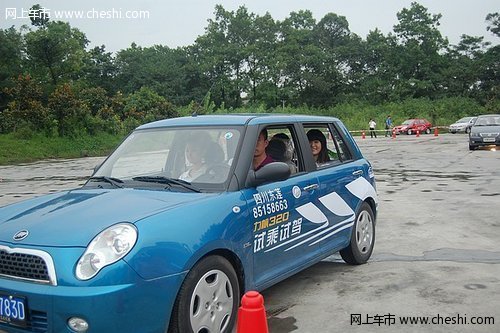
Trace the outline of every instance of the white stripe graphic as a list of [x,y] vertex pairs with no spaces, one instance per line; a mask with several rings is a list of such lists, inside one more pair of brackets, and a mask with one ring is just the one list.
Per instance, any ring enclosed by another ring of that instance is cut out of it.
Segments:
[[328,226],[328,222],[326,222],[326,223],[320,226],[315,229],[309,231],[297,237],[281,243],[275,247],[272,248],[264,251],[265,252],[273,251],[274,250],[290,243],[298,240],[313,233],[323,229]]
[[329,210],[336,215],[341,216],[349,216],[354,214],[354,212],[349,206],[335,191],[329,194],[319,198],[319,201]]
[[[304,240],[303,241],[292,246],[286,249],[285,252],[290,250],[307,242],[312,240],[317,237],[321,236],[321,235],[334,229],[346,223],[353,222],[354,218],[355,217],[352,217],[345,220],[326,229],[325,229],[309,238]],[[329,237],[329,236],[334,234],[337,232],[333,232],[322,238],[308,245],[311,246],[317,243],[322,240]],[[350,223],[350,226],[354,225],[352,224],[354,223]],[[345,229],[345,227],[341,229]]]
[[302,216],[313,223],[317,224],[322,223],[328,222],[327,218],[324,214],[317,206],[310,202],[306,204],[298,207],[296,209]]
[[[296,208],[297,212],[304,218],[315,224],[323,224],[295,238],[286,241],[272,248],[263,251],[268,252],[273,251],[281,247],[301,239],[312,234],[313,235],[299,242],[284,250],[286,252],[299,246],[311,241],[316,238],[326,233],[328,233],[308,245],[311,246],[320,242],[354,225],[355,212],[351,208],[335,191],[319,198],[319,200],[329,211],[338,216],[350,217],[330,227],[329,222],[325,214],[317,206],[310,202]],[[363,201],[369,197],[373,197],[377,204],[378,200],[376,191],[372,184],[362,177],[360,177],[345,186],[355,196]]]
[[329,234],[328,234],[312,243],[310,246],[315,244],[325,239],[330,237],[339,232],[345,229],[352,227],[354,224],[354,222],[352,222],[347,225],[343,226],[343,227],[336,230]]
[[372,196],[377,204],[378,200],[377,194],[373,186],[363,177],[360,177],[358,178],[352,182],[346,185],[346,188],[354,195],[359,198],[363,201],[367,198]]

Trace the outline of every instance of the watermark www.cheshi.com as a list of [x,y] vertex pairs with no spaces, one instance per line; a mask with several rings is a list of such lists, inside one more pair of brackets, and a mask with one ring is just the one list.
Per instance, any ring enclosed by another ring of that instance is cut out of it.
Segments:
[[5,8],[5,19],[8,20],[35,19],[50,19],[55,20],[78,19],[149,19],[150,15],[150,12],[146,10],[126,10],[113,8],[105,10],[99,10],[94,8],[87,10],[58,10],[46,8],[33,8],[29,9],[21,8]]
[[378,315],[380,314],[373,315],[351,314],[351,326],[356,325],[373,325],[380,326],[403,325],[495,325],[495,318],[491,316],[469,316],[460,314],[450,315],[447,316],[439,314],[431,316],[398,316],[388,313],[390,314]]

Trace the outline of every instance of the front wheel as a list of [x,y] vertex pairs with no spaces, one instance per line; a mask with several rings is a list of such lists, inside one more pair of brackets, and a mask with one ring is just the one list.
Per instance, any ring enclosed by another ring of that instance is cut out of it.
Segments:
[[350,243],[348,247],[340,251],[340,255],[345,262],[349,264],[356,265],[363,264],[367,262],[371,255],[373,250],[375,239],[375,218],[372,209],[368,203],[363,202],[356,216],[352,230]]
[[239,302],[240,288],[237,276],[233,267],[228,260],[220,256],[208,256],[200,261],[191,269],[181,287],[175,303],[168,331],[170,333],[183,333],[187,332],[202,333],[209,333],[230,332],[235,324]]
[[413,133],[411,129],[407,130],[407,135],[411,135]]

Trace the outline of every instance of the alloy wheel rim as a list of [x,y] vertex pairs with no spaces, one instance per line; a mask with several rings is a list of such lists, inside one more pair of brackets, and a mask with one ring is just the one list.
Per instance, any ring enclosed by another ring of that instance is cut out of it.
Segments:
[[190,302],[190,322],[194,333],[207,333],[224,332],[227,328],[229,324],[233,310],[233,301],[232,286],[228,276],[223,272],[219,270],[211,270],[202,276],[195,287]]
[[362,211],[359,215],[356,222],[356,241],[358,249],[361,254],[365,254],[369,252],[371,248],[373,240],[373,221],[371,215],[366,211]]

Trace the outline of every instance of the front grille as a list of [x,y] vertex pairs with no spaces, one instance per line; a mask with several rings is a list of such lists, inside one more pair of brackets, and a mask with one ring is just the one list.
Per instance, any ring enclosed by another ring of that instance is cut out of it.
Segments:
[[497,137],[500,133],[480,133],[480,136],[483,138],[493,138]]
[[7,253],[6,251],[0,250],[0,274],[8,276],[38,281],[44,281],[48,282],[50,281],[46,264],[43,259],[35,255],[20,253]]
[[3,276],[18,279],[27,280],[35,282],[56,285],[55,271],[51,257],[44,251],[16,248],[12,249],[4,246],[0,246],[0,276]]

